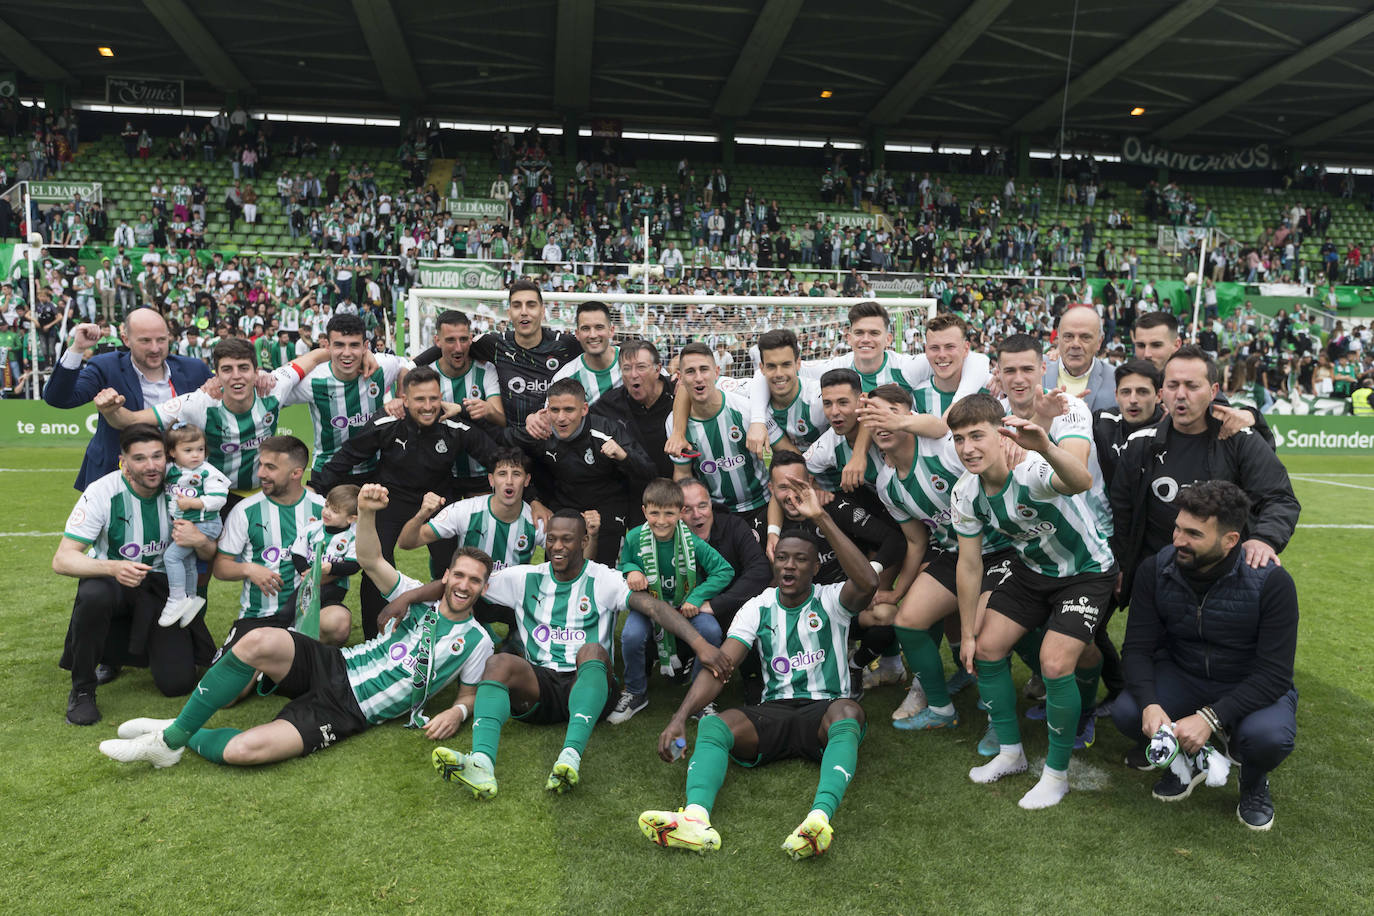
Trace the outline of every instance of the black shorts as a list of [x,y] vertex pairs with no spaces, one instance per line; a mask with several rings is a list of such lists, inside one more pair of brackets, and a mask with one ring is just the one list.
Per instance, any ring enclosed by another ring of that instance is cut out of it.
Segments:
[[[980,594],[992,591],[1010,577],[1012,568],[1017,562],[1015,551],[1011,547],[1003,550],[983,556],[983,580]],[[930,561],[922,570],[922,574],[929,575],[950,593],[957,595],[957,551],[932,550]]]
[[[579,671],[562,672],[542,666],[533,666],[539,689],[539,697],[536,703],[524,712],[513,716],[517,720],[533,724],[555,724],[569,721],[570,712],[568,702],[570,693]],[[610,714],[618,698],[613,677],[608,664],[607,669],[608,692],[606,702],[598,717],[598,722]]]
[[1047,632],[1057,632],[1087,643],[1093,642],[1095,631],[1104,617],[1115,590],[1116,573],[1114,569],[1105,573],[1087,573],[1063,578],[1043,575],[1028,568],[1023,562],[1012,563],[1012,574],[1006,582],[996,586],[987,606],[1030,631],[1043,626]]
[[740,766],[752,767],[782,760],[801,757],[819,763],[825,750],[819,738],[820,725],[831,705],[839,700],[788,699],[771,701],[737,708],[753,725],[758,735],[758,753],[754,760],[744,760],[731,755]]
[[766,501],[763,505],[753,510],[739,512],[727,510],[718,504],[714,504],[715,511],[722,511],[734,515],[746,522],[760,544],[766,544],[766,535],[768,511],[769,505]]
[[289,630],[295,623],[294,602],[292,602],[290,610],[270,616],[253,618],[241,617],[235,620],[231,626],[223,643],[216,653],[213,660],[217,662],[234,644],[250,631],[262,627],[276,627]]
[[291,635],[295,649],[294,659],[287,675],[279,684],[281,694],[293,697],[279,712],[275,718],[291,723],[300,734],[304,745],[302,757],[365,730],[369,725],[348,682],[346,665],[341,651],[293,631]]
[[332,582],[322,584],[320,594],[320,607],[343,604],[348,592],[348,587],[341,585],[337,580]]

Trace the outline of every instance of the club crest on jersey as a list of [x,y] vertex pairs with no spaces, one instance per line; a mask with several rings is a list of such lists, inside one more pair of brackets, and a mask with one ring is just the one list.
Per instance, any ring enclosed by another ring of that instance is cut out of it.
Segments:
[[585,452],[583,457],[586,464],[591,465],[595,463],[595,458],[591,449],[589,446]]
[[448,453],[448,447],[446,441],[441,439],[436,442],[435,448],[436,453],[443,454]]
[[580,597],[578,604],[579,611],[585,614],[589,612],[591,605],[589,597],[585,595]]
[[546,360],[545,367],[551,371],[556,371],[560,366],[559,360],[555,357],[550,357]]
[[369,397],[376,398],[380,393],[380,388],[377,383],[374,381],[369,383],[368,392]]
[[473,398],[481,398],[481,392],[476,385],[471,385],[469,391],[469,396]]
[[276,414],[269,412],[262,417],[261,424],[265,426],[272,424],[276,418]]
[[529,545],[529,539],[527,535],[522,532],[517,538],[515,542],[515,549],[518,551],[523,551],[527,549]]
[[942,477],[932,473],[930,480],[932,488],[938,492],[944,493],[948,488],[948,482]]
[[798,418],[796,422],[796,432],[799,434],[804,435],[809,432],[809,426],[804,418]]
[[459,654],[464,650],[465,642],[462,637],[456,637],[451,645],[450,650],[453,654]]
[[729,427],[728,434],[729,439],[734,442],[738,442],[742,440],[743,434],[740,428],[736,425],[732,425]]
[[1035,509],[1024,504],[1018,503],[1015,507],[1015,511],[1018,517],[1025,520],[1030,520],[1038,517]]
[[813,610],[808,612],[805,618],[805,625],[807,629],[813,632],[820,630],[822,627],[822,620],[816,612]]

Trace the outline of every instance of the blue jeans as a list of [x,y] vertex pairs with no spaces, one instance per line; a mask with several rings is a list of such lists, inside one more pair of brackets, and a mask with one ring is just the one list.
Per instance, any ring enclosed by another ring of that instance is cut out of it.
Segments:
[[[626,690],[631,693],[641,694],[647,691],[646,655],[653,641],[653,623],[649,618],[632,610],[627,616],[621,635]],[[687,621],[712,646],[720,646],[723,636],[721,627],[713,614],[699,613]],[[699,660],[694,662],[692,672],[694,678],[701,669]]]
[[[195,593],[197,582],[197,556],[194,549],[171,543],[164,554],[164,561],[169,587],[169,597],[185,597]],[[217,517],[207,520],[193,523],[197,529],[211,539],[217,539],[223,530],[223,522]]]
[[[1247,780],[1272,771],[1291,753],[1295,745],[1297,692],[1294,687],[1270,705],[1249,714],[1232,729],[1230,737],[1230,754],[1250,773],[1245,776]],[[1186,717],[1230,692],[1235,685],[1207,680],[1184,671],[1166,657],[1155,661],[1155,685],[1157,702],[1175,721]],[[1142,746],[1146,740],[1141,731],[1142,708],[1128,691],[1123,691],[1112,705],[1112,718],[1122,733]]]

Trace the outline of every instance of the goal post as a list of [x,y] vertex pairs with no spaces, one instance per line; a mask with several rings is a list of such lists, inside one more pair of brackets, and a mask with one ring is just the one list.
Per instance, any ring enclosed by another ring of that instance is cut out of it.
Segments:
[[[617,340],[641,336],[657,345],[666,359],[688,340],[704,340],[729,355],[721,373],[738,376],[751,374],[755,368],[749,350],[759,334],[772,328],[788,328],[797,332],[804,359],[826,358],[844,350],[849,308],[864,300],[856,297],[769,296],[604,292],[546,292],[542,295],[546,306],[545,324],[551,328],[573,330],[577,304],[589,301],[604,301],[610,309]],[[432,345],[438,315],[449,308],[463,311],[472,319],[474,334],[497,328],[506,316],[506,289],[466,289],[412,288],[406,296],[405,352],[412,356]],[[936,299],[922,297],[883,297],[874,299],[887,309],[893,321],[894,346],[902,350],[907,329],[922,326],[936,311]]]

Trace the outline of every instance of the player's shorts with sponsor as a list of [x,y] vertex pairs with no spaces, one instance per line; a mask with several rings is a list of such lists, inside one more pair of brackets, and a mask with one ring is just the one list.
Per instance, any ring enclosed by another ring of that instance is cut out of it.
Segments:
[[[980,594],[992,591],[999,585],[1007,581],[1012,574],[1012,569],[1019,564],[1015,550],[1011,547],[983,556],[983,576]],[[957,594],[957,550],[938,550],[932,549],[929,563],[922,570],[922,574],[929,575],[952,594]]]
[[[522,713],[513,715],[514,719],[533,724],[555,724],[569,721],[570,711],[568,702],[571,690],[579,671],[560,672],[544,666],[533,666],[539,689],[539,701]],[[605,718],[613,709],[618,698],[614,676],[607,665],[608,694],[606,702],[598,716],[598,721]]]
[[278,692],[292,698],[275,717],[293,725],[301,735],[304,745],[302,757],[365,730],[369,725],[349,684],[346,665],[341,651],[293,631],[290,635],[295,647],[294,659],[287,675],[278,685]]
[[758,753],[754,759],[743,759],[732,754],[732,759],[742,766],[751,767],[786,759],[803,758],[816,762],[821,761],[824,750],[819,734],[821,724],[831,705],[844,698],[815,700],[801,698],[776,700],[737,708],[753,725],[758,736]]
[[1030,630],[1043,626],[1047,632],[1057,632],[1085,642],[1092,642],[1095,631],[1104,617],[1115,588],[1116,569],[1101,573],[1086,573],[1068,577],[1053,577],[1040,574],[1017,561],[1012,564],[1012,574],[1005,583],[995,587],[987,606]]

